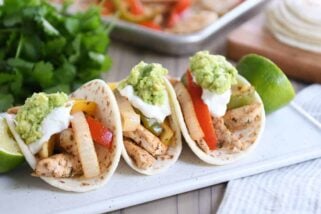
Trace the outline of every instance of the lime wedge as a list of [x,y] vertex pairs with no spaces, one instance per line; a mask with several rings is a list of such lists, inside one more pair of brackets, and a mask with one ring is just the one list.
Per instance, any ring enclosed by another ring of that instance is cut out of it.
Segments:
[[274,111],[289,103],[295,96],[295,92],[292,85],[286,76],[279,67],[270,60],[262,56],[254,54],[250,54],[243,57],[239,62],[237,66],[237,69],[242,76],[243,76],[253,85],[263,101],[266,114]]
[[20,151],[20,150],[16,142],[12,136],[10,131],[4,118],[0,116],[0,173],[8,172],[9,171],[13,169],[19,165],[24,161],[24,157]]

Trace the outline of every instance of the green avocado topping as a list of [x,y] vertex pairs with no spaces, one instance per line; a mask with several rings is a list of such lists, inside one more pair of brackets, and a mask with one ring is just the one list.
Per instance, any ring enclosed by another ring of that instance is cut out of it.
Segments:
[[224,56],[216,55],[212,55],[207,51],[201,51],[196,53],[193,57],[190,58],[190,68],[193,75],[195,79],[197,84],[203,88],[216,93],[222,94],[227,90],[231,88],[231,85],[236,83],[237,70],[226,60]]
[[15,119],[16,125],[16,131],[20,134],[21,138],[25,141],[26,145],[34,142],[42,137],[42,133],[40,129],[41,124],[44,119],[53,109],[64,105],[68,101],[68,96],[64,93],[58,93],[51,94],[39,93],[34,93],[31,97],[26,100],[24,105],[20,108]]
[[156,105],[162,105],[164,102],[166,94],[166,91],[164,83],[164,77],[169,71],[163,67],[159,64],[154,63],[148,64],[144,62],[140,62],[139,64],[132,68],[129,76],[118,85],[119,89],[124,89],[128,84],[132,86],[136,95],[140,97],[143,101],[149,104]]

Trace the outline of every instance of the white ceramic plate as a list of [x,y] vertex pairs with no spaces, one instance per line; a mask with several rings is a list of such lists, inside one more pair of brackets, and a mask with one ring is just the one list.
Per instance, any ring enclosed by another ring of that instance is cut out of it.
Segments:
[[31,177],[29,167],[22,167],[9,174],[0,175],[0,213],[93,213],[110,211],[173,195],[223,182],[237,178],[251,175],[308,160],[321,157],[321,125],[311,118],[293,103],[292,104],[266,117],[266,127],[259,145],[249,156],[236,163],[224,166],[214,166],[203,163],[191,152],[188,146],[184,145],[183,153],[176,164],[163,174],[152,176],[145,176],[137,173],[121,161],[116,172],[108,184],[103,189],[87,193],[73,193],[60,191],[50,186],[38,178]]

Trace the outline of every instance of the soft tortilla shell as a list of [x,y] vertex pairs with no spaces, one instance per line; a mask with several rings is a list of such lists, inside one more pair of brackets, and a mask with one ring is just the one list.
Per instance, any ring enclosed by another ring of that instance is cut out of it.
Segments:
[[[255,101],[261,103],[262,107],[261,114],[261,124],[258,133],[257,137],[254,143],[245,150],[237,153],[232,153],[229,151],[221,149],[218,149],[211,153],[212,155],[207,154],[202,150],[201,150],[197,144],[190,136],[186,125],[184,119],[181,108],[178,101],[174,102],[179,123],[181,130],[186,142],[193,152],[202,160],[207,163],[215,165],[223,165],[228,164],[234,162],[243,157],[247,156],[257,145],[260,140],[262,134],[264,129],[265,121],[265,112],[263,106],[263,102],[259,96],[255,91]],[[237,80],[245,84],[250,85],[248,81],[239,75]]]
[[[97,119],[100,121],[113,132],[113,145],[111,150],[95,145],[100,166],[101,173],[98,177],[92,178],[86,178],[82,177],[78,178],[61,178],[41,177],[44,181],[53,186],[66,191],[81,192],[90,191],[101,187],[105,185],[114,173],[118,165],[120,158],[122,147],[122,131],[119,111],[117,103],[112,91],[102,80],[94,80],[87,83],[74,92],[70,96],[71,98],[84,99],[91,101],[96,102],[98,107],[97,112]],[[7,120],[10,128],[21,150],[32,169],[35,169],[37,160],[20,137],[15,131],[12,117],[7,116]]]
[[321,14],[320,12],[321,4],[320,0],[283,0],[284,3],[291,12],[295,14],[303,20],[308,23],[315,25],[316,27],[321,26]]
[[180,128],[177,116],[177,108],[175,108],[175,103],[173,103],[177,100],[176,95],[169,81],[165,78],[164,77],[166,87],[169,97],[171,107],[171,111],[172,113],[170,119],[171,127],[174,128],[174,134],[175,140],[169,147],[167,154],[168,155],[172,156],[172,158],[171,159],[161,160],[156,160],[156,161],[151,168],[146,169],[146,170],[138,168],[135,163],[132,159],[128,154],[125,148],[123,148],[122,152],[122,156],[128,165],[136,171],[142,174],[149,175],[154,175],[162,172],[166,170],[177,161],[182,150],[182,143],[180,131]]
[[271,5],[267,12],[267,26],[274,36],[280,41],[291,46],[310,51],[320,53],[321,51],[321,33],[315,30],[321,27],[315,24],[307,22],[300,17],[296,14],[292,12],[286,4],[286,1],[278,1]]
[[316,30],[318,27],[314,25],[307,23],[299,17],[289,11],[285,5],[284,1],[279,1],[281,2],[276,2],[276,5],[271,5],[271,6],[268,10],[268,16],[270,20],[273,20],[283,27],[279,30],[283,30],[290,36],[295,36],[299,38],[307,40],[307,41],[312,43],[312,42],[321,44],[321,32]]

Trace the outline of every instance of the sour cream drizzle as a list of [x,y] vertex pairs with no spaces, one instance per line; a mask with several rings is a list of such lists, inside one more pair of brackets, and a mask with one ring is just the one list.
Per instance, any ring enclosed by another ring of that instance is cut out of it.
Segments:
[[167,116],[171,114],[170,104],[169,101],[168,95],[165,91],[164,103],[161,105],[154,105],[144,102],[139,96],[135,95],[133,87],[130,85],[128,85],[121,89],[118,89],[121,95],[127,98],[132,105],[136,108],[140,110],[144,115],[145,116],[149,118],[153,118],[157,120],[158,122],[162,123],[165,119]]
[[[213,117],[221,117],[225,115],[227,108],[227,104],[229,103],[231,95],[231,89],[226,90],[223,94],[221,94],[209,91],[209,90],[202,88],[202,95],[201,97],[203,101],[208,107],[210,112]],[[195,82],[197,85],[196,79],[193,74],[192,76],[193,82]]]
[[34,154],[38,153],[41,149],[44,143],[45,143],[49,140],[52,135],[60,132],[68,128],[70,123],[71,117],[70,112],[73,105],[73,102],[67,102],[64,106],[58,107],[54,109],[46,116],[42,122],[40,128],[41,133],[42,131],[42,136],[40,139],[35,142],[28,145],[29,149],[30,150],[32,154]]

